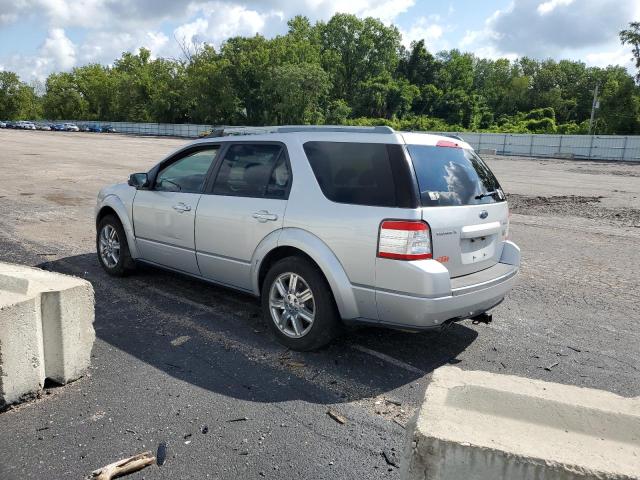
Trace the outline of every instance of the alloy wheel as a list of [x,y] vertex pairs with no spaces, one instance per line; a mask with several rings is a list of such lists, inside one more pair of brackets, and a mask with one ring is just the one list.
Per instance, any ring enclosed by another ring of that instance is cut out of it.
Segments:
[[116,230],[112,225],[108,224],[101,229],[99,240],[100,255],[103,262],[108,268],[113,268],[118,265],[120,258],[120,241]]
[[291,272],[287,272],[278,276],[274,281],[270,289],[269,298],[269,306],[272,319],[274,323],[281,332],[292,338],[300,338],[307,334],[313,325],[316,311],[314,296],[307,282],[298,274]]

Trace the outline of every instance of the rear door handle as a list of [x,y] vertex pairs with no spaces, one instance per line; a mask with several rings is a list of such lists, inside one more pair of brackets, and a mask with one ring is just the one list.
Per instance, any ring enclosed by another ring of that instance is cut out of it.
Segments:
[[171,208],[181,213],[186,212],[191,210],[191,206],[185,204],[181,202]]
[[274,214],[271,213],[265,210],[261,210],[252,214],[252,217],[262,223],[269,221],[275,221],[278,219],[278,215]]

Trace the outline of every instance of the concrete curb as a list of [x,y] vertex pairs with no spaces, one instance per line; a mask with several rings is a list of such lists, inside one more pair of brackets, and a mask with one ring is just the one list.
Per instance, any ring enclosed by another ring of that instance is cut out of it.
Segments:
[[455,479],[478,480],[519,479],[527,480],[554,479],[570,480],[577,479],[640,479],[640,398],[624,398],[608,392],[484,372],[463,371],[455,367],[442,367],[434,372],[432,381],[427,389],[424,403],[410,427],[402,465],[402,479],[451,480]]
[[90,362],[90,355],[95,336],[93,327],[94,315],[94,293],[90,282],[75,277],[44,271],[36,268],[0,263],[0,408],[20,401],[39,392],[47,378],[61,384],[74,380],[83,375]]

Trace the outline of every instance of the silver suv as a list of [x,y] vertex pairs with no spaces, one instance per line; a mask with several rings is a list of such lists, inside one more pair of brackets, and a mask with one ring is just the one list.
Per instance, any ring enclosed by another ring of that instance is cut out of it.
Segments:
[[280,342],[295,350],[312,350],[329,343],[345,324],[372,324],[410,330],[437,328],[454,321],[480,316],[501,302],[512,287],[520,264],[520,249],[508,239],[508,208],[503,191],[492,172],[463,140],[428,134],[396,132],[388,127],[361,128],[339,127],[279,127],[269,133],[199,139],[174,152],[149,171],[130,175],[129,182],[104,188],[98,195],[96,214],[98,259],[108,274],[121,276],[130,272],[141,261],[260,296],[265,318]]

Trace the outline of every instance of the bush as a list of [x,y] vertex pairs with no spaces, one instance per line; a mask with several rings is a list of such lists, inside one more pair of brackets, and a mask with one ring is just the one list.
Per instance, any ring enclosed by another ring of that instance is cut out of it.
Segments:
[[544,118],[537,120],[528,120],[525,124],[525,128],[529,131],[533,133],[556,133],[557,129],[554,119],[550,118]]
[[550,107],[546,107],[548,108],[543,108],[531,110],[525,117],[526,120],[534,120],[551,119],[555,120],[556,116],[555,115],[555,110]]

